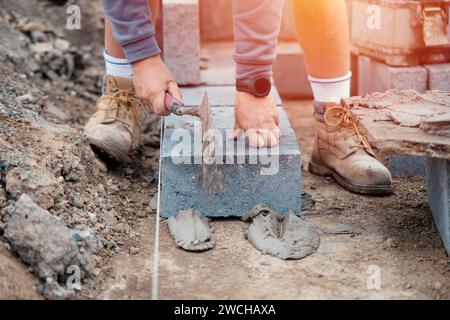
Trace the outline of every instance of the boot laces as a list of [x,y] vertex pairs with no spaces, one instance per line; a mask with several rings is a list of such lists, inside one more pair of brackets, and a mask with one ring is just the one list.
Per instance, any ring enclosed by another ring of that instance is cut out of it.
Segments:
[[[106,114],[103,122],[114,120],[116,120],[124,124],[127,130],[132,134],[133,123],[137,124],[138,128],[142,129],[141,126],[141,122],[146,118],[146,109],[140,99],[132,91],[120,89],[116,89],[113,95],[106,95],[101,97],[97,102],[97,106],[98,110],[104,111]],[[105,108],[99,102],[105,100],[108,102]]]
[[373,151],[366,138],[361,132],[362,131],[360,127],[359,122],[350,112],[340,105],[335,105],[337,106],[328,107],[325,112],[324,116],[324,120],[327,125],[334,128],[338,127],[350,129],[350,134],[345,139],[355,136],[358,142],[355,147],[364,149],[371,154],[373,154]]

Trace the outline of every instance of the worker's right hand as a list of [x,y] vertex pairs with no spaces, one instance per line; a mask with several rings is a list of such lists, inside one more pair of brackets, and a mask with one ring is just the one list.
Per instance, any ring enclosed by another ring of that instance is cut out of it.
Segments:
[[134,63],[132,64],[133,70],[133,80],[136,93],[139,98],[145,103],[152,108],[155,114],[163,116],[169,116],[170,112],[166,107],[164,102],[166,92],[168,92],[176,99],[182,103],[182,97],[181,92],[174,77],[162,60],[160,56],[158,55]]

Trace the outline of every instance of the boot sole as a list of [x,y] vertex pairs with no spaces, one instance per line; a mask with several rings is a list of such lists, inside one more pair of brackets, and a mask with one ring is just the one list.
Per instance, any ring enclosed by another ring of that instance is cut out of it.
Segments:
[[368,185],[361,185],[355,184],[350,182],[335,171],[327,166],[318,164],[310,160],[308,167],[309,172],[321,176],[332,177],[339,185],[345,189],[354,193],[368,195],[372,195],[381,196],[390,195],[394,192],[391,185],[378,185],[374,186]]
[[89,135],[87,135],[88,138],[91,144],[92,145],[101,152],[105,155],[115,160],[115,161],[127,163],[130,162],[130,157],[129,159],[128,153],[125,153],[116,147],[103,141],[97,139]]

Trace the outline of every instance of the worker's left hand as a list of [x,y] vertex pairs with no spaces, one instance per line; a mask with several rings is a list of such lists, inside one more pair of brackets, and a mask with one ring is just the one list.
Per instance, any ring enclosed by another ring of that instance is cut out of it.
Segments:
[[248,93],[239,91],[236,93],[235,114],[235,123],[234,132],[231,138],[237,140],[243,133],[248,137],[250,146],[255,148],[268,147],[273,147],[277,145],[281,136],[281,132],[279,128],[279,118],[278,109],[272,94],[262,98],[256,97]]

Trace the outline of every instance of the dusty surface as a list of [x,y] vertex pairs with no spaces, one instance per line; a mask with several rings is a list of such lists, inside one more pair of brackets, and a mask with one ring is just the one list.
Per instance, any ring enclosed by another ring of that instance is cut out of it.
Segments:
[[[26,298],[32,297],[67,298],[64,291],[70,271],[68,263],[82,267],[75,258],[61,264],[51,260],[66,249],[75,250],[66,232],[52,232],[47,239],[43,234],[43,229],[64,231],[73,230],[77,245],[86,236],[96,239],[97,248],[87,248],[83,254],[91,261],[93,270],[87,277],[82,277],[81,289],[72,298],[118,297],[150,298],[149,269],[146,260],[151,255],[149,231],[153,222],[147,223],[153,211],[148,205],[156,189],[155,173],[157,169],[159,138],[159,127],[157,119],[151,119],[146,123],[140,144],[134,147],[131,164],[125,166],[110,162],[105,162],[94,154],[82,132],[83,126],[95,109],[95,100],[100,93],[103,70],[100,1],[79,1],[83,14],[83,29],[78,30],[65,30],[66,7],[54,5],[46,1],[0,1],[0,123],[0,245],[7,249],[0,253],[2,262],[6,261],[0,274],[0,298],[7,297]],[[12,217],[17,200],[24,192],[40,206],[44,214],[62,219],[47,219],[44,228],[34,230],[23,224],[27,215]],[[58,268],[56,277],[42,271]],[[68,229],[53,229],[62,220]],[[51,286],[44,286],[44,278],[52,279]],[[49,266],[39,265],[48,258]],[[25,234],[27,230],[32,233],[31,239]],[[63,239],[68,246],[61,246]],[[144,283],[140,292],[140,280]]]
[[[374,198],[352,194],[344,190],[328,179],[303,172],[303,188],[316,202],[305,213],[305,217],[320,234],[321,242],[317,252],[302,260],[286,261],[258,252],[244,237],[245,223],[237,220],[213,220],[211,224],[215,231],[216,248],[201,254],[188,253],[176,248],[172,239],[166,228],[162,227],[160,267],[160,297],[166,299],[176,298],[217,299],[334,299],[338,298],[353,299],[387,299],[391,298],[408,299],[450,299],[450,261],[444,250],[426,201],[425,182],[423,178],[395,178],[395,194],[389,197]],[[308,102],[285,101],[285,105],[302,147],[304,161],[308,161],[312,146],[313,129],[312,104]],[[360,234],[341,235],[327,234],[321,230],[340,224],[350,226]],[[368,289],[367,283],[372,271],[379,269],[380,273],[381,289]]]
[[167,221],[168,228],[177,245],[181,248],[188,251],[205,251],[214,248],[215,242],[209,223],[209,219],[203,216],[197,211],[190,209],[182,210],[175,216],[170,217]]

